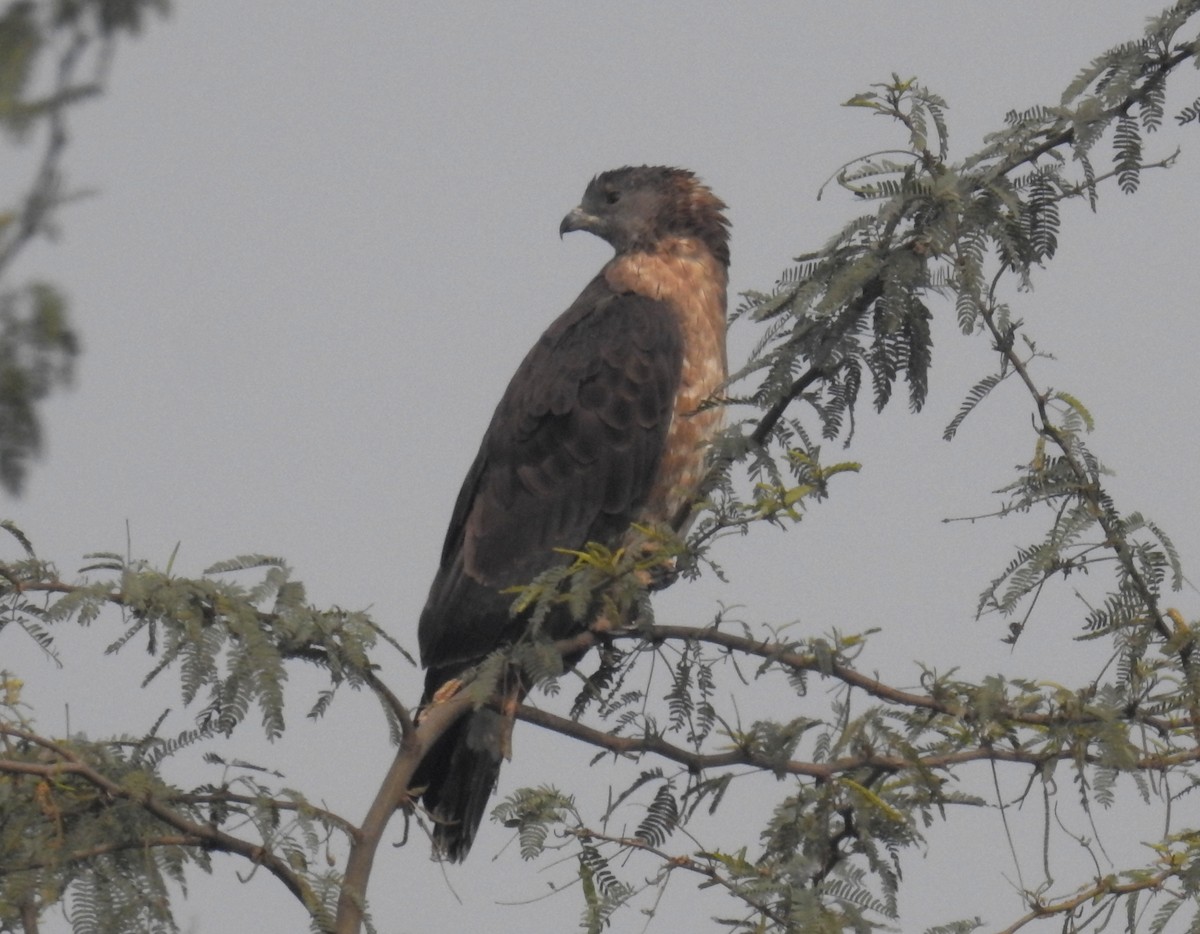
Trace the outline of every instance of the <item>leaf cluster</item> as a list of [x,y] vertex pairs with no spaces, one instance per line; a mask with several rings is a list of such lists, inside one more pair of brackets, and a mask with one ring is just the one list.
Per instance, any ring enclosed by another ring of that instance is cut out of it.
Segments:
[[[316,931],[331,931],[343,879],[322,858],[335,839],[355,839],[351,824],[307,802],[299,791],[278,786],[267,770],[219,755],[213,743],[243,727],[254,709],[269,740],[284,734],[288,670],[295,665],[318,666],[328,680],[310,707],[309,717],[324,715],[341,685],[369,689],[377,695],[399,742],[404,712],[377,679],[370,656],[383,634],[365,613],[316,609],[306,603],[303,588],[281,560],[253,554],[214,565],[200,578],[186,578],[108,553],[91,555],[87,572],[101,579],[66,584],[52,566],[38,560],[25,536],[10,523],[5,527],[26,549],[26,559],[2,567],[4,614],[0,626],[23,630],[51,653],[64,623],[92,624],[105,607],[119,607],[123,624],[107,649],[112,654],[139,642],[154,661],[142,684],[177,671],[181,702],[195,711],[193,725],[168,736],[160,735],[169,713],[163,712],[143,734],[92,741],[79,736],[54,741],[39,735],[20,701],[20,680],[6,672],[6,702],[0,705],[0,822],[5,859],[0,867],[0,919],[14,923],[29,902],[42,909],[65,899],[75,930],[175,930],[167,884],[183,885],[185,864],[207,870],[213,848],[242,853],[272,868],[307,906]],[[164,765],[189,750],[203,747],[206,767],[192,770],[212,777],[186,790],[164,778]]]
[[167,0],[12,0],[0,16],[0,131],[19,144],[38,137],[42,152],[26,191],[17,204],[0,210],[0,484],[10,495],[20,491],[32,460],[41,450],[40,403],[55,389],[68,384],[80,341],[68,317],[66,297],[54,285],[44,282],[12,283],[11,266],[27,244],[41,236],[53,237],[59,207],[81,195],[67,187],[61,159],[68,136],[66,117],[70,109],[100,93],[113,43],[120,35],[139,32],[150,12],[165,13]]

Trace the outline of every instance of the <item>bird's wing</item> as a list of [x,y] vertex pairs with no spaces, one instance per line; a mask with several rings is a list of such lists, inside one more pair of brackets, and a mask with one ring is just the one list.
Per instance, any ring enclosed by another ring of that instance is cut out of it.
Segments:
[[615,293],[599,276],[567,311],[554,322],[524,359],[497,408],[456,503],[440,563],[420,625],[420,643],[425,666],[481,658],[504,637],[511,597],[498,591],[525,583],[563,559],[554,548],[578,549],[591,540],[615,546],[639,513],[654,483],[680,379],[683,336],[666,304],[637,294]]

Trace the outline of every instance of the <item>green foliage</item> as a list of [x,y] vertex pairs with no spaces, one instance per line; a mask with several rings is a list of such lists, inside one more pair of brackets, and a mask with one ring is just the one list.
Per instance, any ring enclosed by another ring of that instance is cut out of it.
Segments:
[[608,925],[611,914],[627,901],[633,891],[630,885],[618,880],[611,871],[608,861],[595,847],[585,842],[581,846],[579,857],[579,873],[586,905],[580,927],[589,934],[598,934]]
[[32,73],[35,60],[42,44],[42,35],[36,20],[34,7],[27,3],[12,3],[0,19],[0,125],[11,131],[19,132],[25,129],[36,106],[22,99]]
[[515,829],[518,833],[522,859],[532,859],[543,851],[551,830],[573,817],[577,818],[573,799],[550,787],[543,787],[536,789],[522,788],[493,809],[493,818],[507,827]]
[[680,810],[672,785],[668,782],[661,784],[647,808],[645,815],[632,836],[642,841],[651,847],[660,847],[665,844],[675,830],[679,818]]
[[69,383],[73,361],[78,352],[78,340],[67,321],[64,300],[52,287],[42,282],[19,289],[0,292],[0,484],[11,493],[18,491],[27,473],[29,460],[40,451],[42,439],[36,406],[56,387]]
[[[308,907],[315,931],[331,931],[343,877],[323,866],[322,851],[351,828],[346,821],[308,803],[299,791],[271,786],[263,770],[219,755],[212,743],[242,727],[255,707],[267,739],[283,735],[287,669],[298,662],[318,666],[328,676],[315,710],[325,712],[340,686],[379,688],[369,658],[382,633],[366,615],[337,609],[322,611],[305,604],[303,588],[280,559],[254,555],[219,563],[198,579],[181,578],[111,554],[92,555],[89,569],[103,579],[66,584],[52,566],[38,560],[24,534],[10,523],[4,526],[25,548],[27,559],[0,567],[4,625],[19,627],[50,652],[67,621],[89,624],[105,606],[119,608],[124,622],[108,650],[113,653],[139,641],[154,661],[143,683],[177,670],[182,703],[195,711],[194,725],[166,738],[158,734],[168,716],[164,711],[144,734],[96,741],[77,737],[56,741],[39,736],[20,703],[20,680],[6,671],[0,714],[0,755],[8,767],[0,771],[0,850],[7,856],[0,870],[0,923],[13,920],[29,897],[44,908],[65,899],[74,930],[175,931],[167,883],[184,884],[186,866],[208,867],[213,834],[234,830],[252,840],[244,851],[258,862],[277,860],[276,873],[287,879]],[[202,744],[210,778],[185,791],[162,778],[165,763]],[[259,576],[246,584],[229,578],[253,571]],[[389,698],[381,694],[384,710],[395,721]]]
[[[138,33],[150,11],[166,12],[166,0],[13,0],[0,17],[0,127],[14,143],[38,142],[43,154],[19,204],[0,210],[0,485],[11,494],[19,493],[28,472],[30,460],[40,452],[42,439],[37,407],[54,389],[67,385],[80,342],[68,318],[66,298],[53,285],[42,282],[13,285],[11,267],[25,246],[39,236],[53,235],[59,206],[79,194],[67,189],[60,161],[66,141],[66,116],[68,109],[100,92],[112,41],[123,33]],[[79,76],[83,70],[94,72],[84,79]]]

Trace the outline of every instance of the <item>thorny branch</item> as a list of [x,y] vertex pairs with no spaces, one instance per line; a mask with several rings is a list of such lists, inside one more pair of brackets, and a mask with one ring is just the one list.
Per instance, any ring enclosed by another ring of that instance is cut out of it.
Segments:
[[32,775],[51,782],[65,775],[74,775],[84,780],[111,800],[124,800],[140,806],[160,821],[187,836],[203,840],[208,847],[241,856],[256,865],[262,865],[305,905],[313,903],[313,894],[305,880],[288,865],[287,861],[256,844],[229,834],[211,825],[196,822],[173,809],[164,801],[148,791],[135,792],[112,780],[87,763],[67,747],[28,730],[0,722],[0,735],[38,746],[52,756],[54,761],[47,763],[0,759],[0,773]]
[[[652,641],[694,641],[709,644],[730,652],[761,658],[798,672],[803,671],[829,676],[889,704],[927,711],[977,724],[969,696],[955,697],[946,689],[924,694],[898,688],[863,673],[836,658],[819,658],[814,654],[800,651],[796,643],[753,638],[717,628],[658,624],[653,626],[604,631],[601,635],[608,639],[631,639]],[[1085,710],[1038,713],[1014,707],[997,709],[994,715],[1010,723],[1037,728],[1060,726],[1084,726],[1100,722],[1104,716]],[[1192,726],[1191,720],[1167,717],[1132,709],[1127,714],[1134,720],[1161,734]],[[581,651],[597,643],[601,637],[595,633],[588,632],[554,644],[565,654]]]
[[1049,394],[1040,390],[1034,382],[1024,361],[1016,351],[1012,335],[1002,333],[996,321],[994,309],[986,304],[981,310],[981,315],[993,339],[994,346],[1020,378],[1033,398],[1037,409],[1039,434],[1053,442],[1062,454],[1076,481],[1078,495],[1088,503],[1097,522],[1105,534],[1104,545],[1112,550],[1151,616],[1154,628],[1169,643],[1173,634],[1154,591],[1137,565],[1124,532],[1114,520],[1105,502],[1105,495],[1097,477],[1093,476],[1079,458],[1068,437],[1053,423],[1048,410]]
[[[1058,915],[1069,916],[1083,906],[1145,891],[1157,891],[1167,882],[1181,873],[1182,867],[1171,868],[1124,883],[1117,882],[1111,875],[1098,880],[1094,885],[1082,889],[1072,896],[1052,902],[1036,902],[1028,913],[997,934],[1012,934],[1033,921],[1041,920]],[[1074,930],[1067,921],[1064,925],[1064,930]]]
[[[234,836],[211,824],[195,822],[173,808],[178,805],[215,804],[254,804],[282,810],[307,810],[323,822],[342,831],[351,843],[333,930],[338,934],[353,934],[361,929],[365,914],[367,884],[379,845],[396,810],[412,808],[408,793],[409,781],[423,754],[472,704],[464,692],[426,711],[419,724],[411,724],[360,827],[332,812],[297,802],[258,798],[227,792],[200,794],[170,792],[134,792],[113,781],[66,746],[26,729],[0,722],[0,735],[44,749],[52,761],[0,758],[0,774],[33,776],[53,783],[70,774],[87,782],[110,801],[120,800],[135,803],[164,824],[180,832],[179,836],[158,836],[109,845],[105,851],[144,846],[193,846],[243,857],[255,865],[261,865],[278,878],[311,913],[317,905],[313,892],[303,875],[292,870],[286,860],[260,844]],[[64,857],[81,859],[100,854],[98,850]],[[13,871],[35,869],[36,865],[21,865]]]
[[[930,754],[913,758],[876,752],[865,752],[820,763],[798,760],[782,762],[759,755],[742,746],[721,753],[701,753],[669,743],[658,736],[621,736],[594,729],[573,720],[524,704],[516,713],[520,719],[619,755],[638,756],[649,753],[675,762],[694,772],[744,765],[778,773],[805,776],[822,782],[834,780],[838,775],[868,768],[894,773],[911,769],[932,772],[971,762],[983,761],[1020,763],[1040,768],[1057,761],[1104,764],[1101,757],[1069,747],[1040,751],[1000,747],[987,742],[948,753]],[[1171,767],[1200,761],[1200,746],[1175,752],[1137,757],[1127,769],[1139,771],[1156,772]]]

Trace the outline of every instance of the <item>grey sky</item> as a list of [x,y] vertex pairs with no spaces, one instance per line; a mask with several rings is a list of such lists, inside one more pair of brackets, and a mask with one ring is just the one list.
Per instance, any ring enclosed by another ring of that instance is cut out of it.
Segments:
[[[527,347],[606,259],[608,247],[581,234],[559,242],[557,223],[595,172],[627,163],[668,163],[695,169],[732,208],[732,292],[768,288],[793,255],[818,246],[861,207],[835,188],[816,202],[816,188],[847,159],[902,143],[899,128],[839,103],[893,72],[914,76],[949,100],[952,156],[967,154],[1009,109],[1053,102],[1080,66],[1115,42],[1136,36],[1160,2],[1010,3],[530,4],[179,0],[173,17],[118,53],[108,96],[74,115],[69,179],[101,193],[64,211],[62,241],[29,252],[17,275],[49,278],[67,289],[86,343],[76,387],[48,406],[48,451],[10,515],[68,573],[88,550],[124,550],[127,520],[134,554],[164,564],[178,540],[181,574],[253,550],[286,556],[316,603],[368,608],[409,646],[455,493],[496,400]],[[1072,672],[1052,669],[1080,614],[1067,593],[1010,654],[1000,620],[972,623],[976,596],[1021,538],[1016,525],[941,525],[941,517],[979,513],[1033,449],[1027,407],[1008,386],[947,446],[939,437],[964,392],[990,365],[983,342],[957,337],[950,320],[938,330],[931,400],[924,415],[862,413],[852,457],[865,464],[796,530],[728,541],[719,556],[733,580],[677,587],[660,602],[659,618],[700,623],[719,601],[742,604],[745,620],[799,621],[806,631],[884,627],[863,663],[911,685],[918,658],[944,669],[1023,671],[1070,683]],[[1194,222],[1200,140],[1169,126],[1147,155],[1167,155],[1181,135],[1188,146],[1173,171],[1148,173],[1136,198],[1105,191],[1097,218],[1077,203],[1066,214],[1060,255],[1013,308],[1058,361],[1042,371],[1048,381],[1081,397],[1100,420],[1094,440],[1121,506],[1160,519],[1188,559],[1200,554],[1193,483],[1200,447],[1192,420],[1200,404]],[[485,824],[470,862],[447,872],[459,904],[420,841],[382,856],[372,893],[380,932],[571,930],[581,905],[577,892],[517,908],[494,905],[544,894],[547,880],[504,846],[508,831]],[[296,681],[297,738],[268,749],[247,730],[234,748],[248,760],[281,764],[289,782],[357,818],[389,756],[383,723],[366,699],[350,698],[316,729],[300,722],[311,698]],[[1001,927],[1022,912],[992,812],[963,828],[934,828],[929,856],[909,855],[906,931],[976,912]],[[59,676],[25,645],[5,644],[3,665],[19,669],[43,727],[57,733],[68,701],[72,729],[143,728],[177,698],[165,686],[149,700],[118,673],[146,670],[143,656],[97,662],[64,633],[64,655],[83,666]],[[225,862],[178,913],[190,930],[299,931],[303,913],[266,877],[238,888]],[[592,752],[519,726],[515,761],[503,774],[500,794],[546,779],[575,782]],[[706,929],[713,902],[676,880],[652,930]],[[388,658],[390,683],[415,701],[420,677],[399,659]],[[580,801],[595,810],[604,799],[601,767]],[[735,364],[752,338],[744,327],[730,337]],[[98,623],[79,645],[102,646],[112,637]],[[628,912],[613,929],[640,930],[641,918]],[[943,897],[958,884],[974,889],[962,900]],[[1180,607],[1194,617],[1195,593],[1182,594]]]

